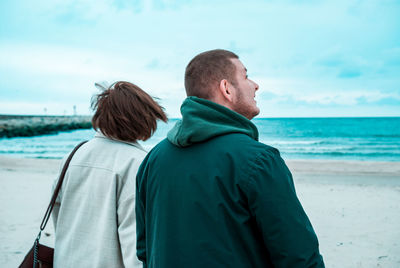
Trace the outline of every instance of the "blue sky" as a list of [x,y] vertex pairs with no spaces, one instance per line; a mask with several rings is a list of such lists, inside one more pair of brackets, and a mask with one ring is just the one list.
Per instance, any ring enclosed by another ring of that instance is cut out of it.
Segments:
[[354,0],[318,1],[311,0],[251,1],[128,1],[82,0],[78,1],[60,0],[6,0],[0,2],[0,114],[45,114],[72,114],[74,104],[79,114],[90,114],[90,97],[97,92],[93,82],[124,80],[134,82],[152,95],[158,97],[170,117],[178,117],[180,105],[184,98],[183,77],[185,67],[192,57],[203,51],[216,48],[224,48],[237,53],[249,72],[249,76],[260,85],[256,100],[261,109],[260,117],[387,116],[400,116],[400,1],[358,1]]

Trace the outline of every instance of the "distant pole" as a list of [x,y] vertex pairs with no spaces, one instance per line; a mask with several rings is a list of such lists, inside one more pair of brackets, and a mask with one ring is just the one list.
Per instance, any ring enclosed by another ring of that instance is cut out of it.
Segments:
[[47,115],[47,108],[45,106],[44,110],[44,114]]
[[77,114],[76,109],[76,105],[74,105],[73,108],[73,113],[75,117]]

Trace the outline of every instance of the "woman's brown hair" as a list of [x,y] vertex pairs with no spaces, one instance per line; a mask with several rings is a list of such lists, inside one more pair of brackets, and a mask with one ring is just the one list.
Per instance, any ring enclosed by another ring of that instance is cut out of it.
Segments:
[[133,142],[137,140],[141,140],[145,141],[151,137],[157,128],[157,119],[167,122],[167,118],[162,107],[150,96],[139,87],[131,83],[123,81],[118,81],[100,94],[93,96],[91,106],[95,113],[92,119],[92,125],[95,130],[99,130],[107,137],[124,141]]

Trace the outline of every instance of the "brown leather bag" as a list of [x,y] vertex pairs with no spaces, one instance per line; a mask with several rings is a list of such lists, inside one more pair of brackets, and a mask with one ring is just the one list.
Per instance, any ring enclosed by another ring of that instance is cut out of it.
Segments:
[[39,243],[40,237],[42,232],[46,226],[49,219],[55,203],[57,197],[66,173],[69,164],[73,156],[78,149],[88,141],[83,141],[75,147],[73,151],[71,152],[64,165],[57,184],[52,197],[42,221],[40,228],[40,231],[36,239],[35,239],[33,247],[29,251],[20,265],[19,268],[49,268],[53,267],[54,249],[46,246]]
[[[38,240],[35,240],[35,244],[34,245],[25,257],[23,261],[19,267],[22,268],[29,268],[33,267],[44,268],[49,268],[53,267],[53,263],[54,249],[38,243]],[[34,266],[34,264],[35,263],[38,265]],[[36,258],[35,256],[36,253]]]

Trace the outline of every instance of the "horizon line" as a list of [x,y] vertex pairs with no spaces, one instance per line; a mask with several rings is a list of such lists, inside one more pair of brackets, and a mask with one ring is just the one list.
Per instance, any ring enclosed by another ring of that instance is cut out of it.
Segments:
[[[400,118],[400,115],[392,115],[394,116],[388,115],[390,116],[292,116],[294,117],[289,116],[285,116],[257,117],[256,117],[251,120],[264,119],[307,119],[328,118]],[[82,116],[86,117],[88,116],[92,116],[94,115],[87,114],[65,115],[54,115],[32,114],[1,114],[0,112],[0,118],[3,117],[77,117]],[[177,120],[183,118],[181,117],[170,117],[169,120]]]

